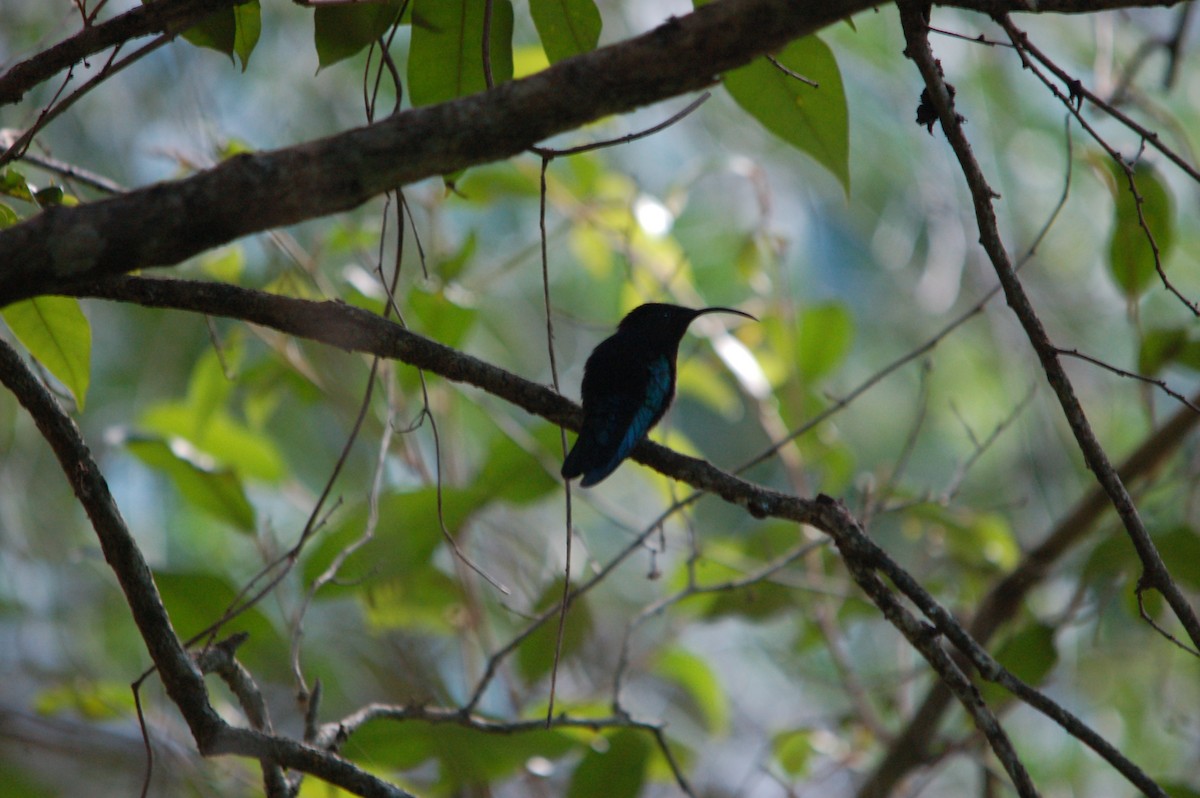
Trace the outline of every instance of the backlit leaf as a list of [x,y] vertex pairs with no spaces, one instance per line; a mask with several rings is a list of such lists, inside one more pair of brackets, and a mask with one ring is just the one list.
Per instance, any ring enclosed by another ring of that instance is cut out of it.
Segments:
[[243,532],[252,533],[256,527],[255,512],[244,491],[241,481],[231,469],[210,468],[181,456],[166,441],[150,438],[132,438],[126,441],[126,448],[146,464],[168,476],[186,502]]
[[42,296],[8,305],[2,312],[3,318],[13,333],[36,359],[71,392],[80,410],[84,408],[90,377],[91,327],[77,300],[68,297]]
[[0,177],[0,194],[29,202],[34,202],[33,193],[23,173],[8,167]]
[[74,713],[91,720],[111,720],[125,717],[134,711],[133,693],[127,683],[113,682],[96,682],[86,678],[77,678],[70,681],[39,692],[34,698],[34,708],[39,714],[52,715],[63,713]]
[[230,468],[242,476],[273,482],[282,478],[286,472],[282,456],[271,438],[265,434],[251,429],[234,419],[222,408],[176,402],[165,402],[153,406],[144,413],[138,425],[165,438],[179,437],[188,441],[218,464]]
[[685,691],[702,718],[708,731],[714,733],[722,733],[727,729],[729,721],[729,708],[727,696],[711,667],[704,659],[681,648],[671,648],[662,652],[654,666],[654,671],[662,677],[675,683]]
[[797,336],[797,369],[806,380],[814,380],[833,373],[849,353],[853,339],[854,327],[853,317],[844,305],[832,302],[809,308],[801,314]]
[[1141,200],[1139,217],[1139,203],[1131,191],[1124,171],[1117,164],[1109,164],[1113,177],[1113,189],[1115,194],[1114,221],[1109,244],[1110,274],[1127,297],[1135,298],[1141,295],[1156,278],[1155,258],[1147,232],[1151,233],[1159,252],[1160,263],[1164,266],[1173,242],[1173,203],[1167,188],[1155,170],[1140,161],[1134,168],[1133,180]]
[[726,73],[723,82],[733,99],[772,133],[813,158],[837,177],[845,191],[849,193],[849,139],[848,112],[840,72],[832,51],[817,37],[809,36],[792,42],[774,58],[780,65],[819,84],[816,88],[784,72],[765,58],[758,59],[744,67]]
[[232,57],[236,55],[242,66],[243,72],[247,68],[249,59],[258,40],[261,30],[260,6],[258,0],[245,3],[216,11],[183,33],[183,37],[193,45],[216,50]]
[[812,731],[802,729],[783,733],[776,736],[772,742],[772,750],[775,760],[789,776],[796,777],[802,776],[807,772],[809,763],[813,757],[814,751],[812,740]]
[[[415,0],[413,14],[419,24],[414,24],[408,64],[409,94],[414,107],[433,104],[484,91],[487,87],[483,65],[483,36],[485,0],[460,0],[454,3],[443,0]],[[512,79],[512,56],[513,9],[510,0],[496,0],[493,5],[490,45],[490,57],[493,80],[496,85]]]

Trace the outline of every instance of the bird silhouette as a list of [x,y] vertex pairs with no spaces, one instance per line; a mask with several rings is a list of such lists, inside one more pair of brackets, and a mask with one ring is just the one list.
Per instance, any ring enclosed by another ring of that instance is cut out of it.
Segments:
[[579,436],[563,464],[561,474],[567,481],[582,474],[581,487],[590,487],[611,474],[662,417],[674,397],[678,348],[690,323],[701,315],[718,312],[734,314],[757,320],[749,314],[731,308],[715,307],[696,309],[661,303],[651,303],[638,306],[623,318],[614,334],[599,344],[586,361],[581,390],[584,417]]

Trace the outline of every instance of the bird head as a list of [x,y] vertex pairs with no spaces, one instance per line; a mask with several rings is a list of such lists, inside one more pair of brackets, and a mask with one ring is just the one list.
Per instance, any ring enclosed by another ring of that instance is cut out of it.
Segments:
[[647,340],[654,341],[669,345],[678,345],[691,322],[701,315],[712,313],[728,313],[742,316],[757,321],[755,317],[745,312],[725,307],[711,307],[695,309],[664,303],[648,303],[635,308],[622,319],[617,330]]

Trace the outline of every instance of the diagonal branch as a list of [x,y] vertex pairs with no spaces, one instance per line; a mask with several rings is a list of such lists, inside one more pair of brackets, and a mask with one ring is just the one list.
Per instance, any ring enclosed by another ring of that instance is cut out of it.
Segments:
[[13,348],[0,340],[0,381],[26,409],[53,450],[96,532],[105,558],[116,574],[140,632],[160,673],[169,695],[182,712],[202,751],[213,735],[224,723],[210,705],[201,673],[181,644],[171,625],[149,568],[118,509],[100,469],[74,423]]
[[1200,620],[1171,577],[1144,524],[1133,501],[1096,436],[1061,362],[1058,350],[1051,341],[1019,279],[1001,238],[993,206],[996,195],[989,185],[966,137],[944,80],[929,45],[927,24],[918,3],[901,0],[899,7],[907,44],[906,55],[914,61],[920,71],[947,138],[956,155],[973,198],[981,242],[1002,284],[1008,303],[1024,329],[1050,385],[1057,397],[1087,465],[1107,494],[1131,539],[1144,568],[1137,590],[1154,589],[1161,593],[1195,645],[1200,647]]
[[167,694],[183,714],[200,752],[205,755],[238,754],[313,774],[358,795],[386,798],[411,798],[409,794],[329,752],[287,738],[227,725],[213,709],[201,672],[174,632],[149,568],[118,509],[101,472],[73,421],[7,342],[0,340],[0,382],[19,400],[53,450],[76,495],[91,521],[106,559],[118,579],[140,633],[159,672]]
[[[1054,527],[1042,542],[1027,553],[1018,566],[994,585],[980,602],[969,627],[970,635],[985,645],[995,634],[1023,605],[1025,597],[1047,578],[1056,564],[1086,538],[1110,506],[1104,490],[1098,486],[1077,503]],[[892,794],[895,786],[913,769],[925,763],[936,741],[936,731],[944,714],[952,704],[953,696],[944,685],[937,683],[931,687],[904,728],[890,744],[887,753],[858,791],[859,798],[875,798]],[[1142,443],[1120,466],[1119,473],[1126,483],[1144,479],[1182,446],[1188,434],[1200,421],[1200,415],[1183,406],[1169,420]],[[1200,403],[1199,394],[1192,401]]]
[[73,282],[180,262],[198,253],[249,234],[351,209],[384,192],[426,178],[517,155],[542,140],[593,121],[712,85],[720,74],[871,5],[869,0],[798,3],[793,0],[730,0],[705,6],[633,39],[566,60],[532,76],[466,98],[405,111],[375,124],[281,150],[236,156],[211,169],[185,179],[159,184],[75,208],[54,208],[0,232],[0,306]]
[[[758,486],[695,459],[650,442],[641,443],[631,458],[745,509],[755,518],[773,517],[814,527],[828,535],[838,547],[855,581],[943,678],[986,735],[1023,795],[1035,794],[994,714],[981,701],[960,668],[937,640],[943,636],[987,679],[1002,684],[1072,733],[1107,759],[1135,785],[1152,784],[1131,762],[1046,696],[1013,679],[936,599],[869,537],[844,505],[823,494],[809,500]],[[581,415],[577,406],[552,390],[409,331],[384,318],[344,304],[293,299],[227,285],[122,277],[78,287],[72,294],[129,301],[148,306],[173,308],[241,319],[351,350],[394,358],[453,380],[470,384],[559,425],[577,430]],[[934,626],[920,622],[881,581],[884,575]],[[473,709],[479,693],[465,708]]]

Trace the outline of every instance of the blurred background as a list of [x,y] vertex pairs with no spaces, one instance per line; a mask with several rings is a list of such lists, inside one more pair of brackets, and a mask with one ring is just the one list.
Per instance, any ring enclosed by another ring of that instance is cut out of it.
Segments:
[[[747,479],[806,497],[822,492],[847,502],[874,538],[949,608],[968,618],[989,588],[1050,534],[1093,483],[1023,332],[994,286],[967,189],[942,133],[914,122],[923,83],[907,59],[896,11],[885,5],[820,32],[840,71],[849,126],[846,179],[765,130],[720,87],[695,113],[648,139],[553,161],[547,170],[546,229],[553,343],[562,393],[577,399],[584,359],[629,308],[646,301],[738,306],[762,323],[709,315],[683,340],[677,403],[652,438],[735,471],[851,395],[852,400],[743,473]],[[572,580],[585,581],[655,524],[655,532],[569,613],[556,706],[577,716],[607,715],[615,700],[637,720],[666,723],[666,735],[696,795],[854,795],[932,682],[926,666],[854,587],[832,547],[817,545],[767,575],[762,571],[820,535],[776,521],[758,521],[710,496],[660,519],[689,489],[629,462],[599,487],[573,493]],[[323,688],[322,722],[372,702],[458,706],[471,697],[489,657],[560,595],[566,542],[558,430],[479,391],[389,363],[380,369],[368,413],[297,569],[229,630],[252,633],[238,654],[266,691],[278,731],[301,734],[293,660]],[[90,391],[75,415],[155,573],[178,632],[187,637],[214,621],[248,580],[296,541],[354,428],[371,362],[234,321],[86,300],[93,338]],[[129,686],[150,662],[119,590],[49,448],[9,394],[0,404],[0,779],[12,795],[135,794],[145,759]],[[1129,219],[1110,157],[1021,62],[1002,29],[981,15],[934,9],[932,42],[992,187],[1005,242],[1053,342],[1191,395],[1196,389],[1195,315],[1156,281],[1123,286],[1113,262],[1113,237]],[[401,263],[396,301],[409,328],[540,383],[552,383],[539,248],[539,158],[530,155],[404,188],[404,213],[395,198],[229,245],[162,273],[383,308],[377,272]],[[183,177],[239,151],[284,147],[367,123],[364,96],[379,66],[365,51],[319,69],[312,9],[269,1],[249,64],[178,40],[108,80],[41,132],[30,152],[99,173],[127,188]],[[1140,570],[1111,515],[1084,534],[991,646],[1179,795],[1198,794],[1197,663],[1140,621],[1131,592]],[[678,794],[662,754],[643,736],[615,729],[491,737],[444,725],[372,723],[342,753],[424,795]],[[1068,73],[1154,131],[1192,163],[1200,93],[1192,29],[1183,25],[1173,82],[1163,83],[1184,8],[1014,20]],[[1127,129],[1087,106],[1083,118],[1139,171],[1172,283],[1192,301],[1199,295],[1194,183]],[[257,795],[263,790],[256,762],[203,759],[153,677],[142,692],[157,757],[152,795]],[[1181,586],[1200,587],[1195,440],[1183,439],[1135,489],[1139,507]],[[1108,455],[1118,463],[1182,405],[1154,386],[1077,359],[1067,369]],[[1077,742],[1029,708],[1013,706],[1004,721],[1044,795],[1125,795],[1133,790]],[[478,711],[506,721],[545,713],[554,623],[524,641],[484,692]],[[990,770],[965,716],[953,709],[941,726],[936,758],[896,795],[980,795]],[[73,4],[16,1],[2,10],[0,71],[77,31]],[[602,3],[601,45],[617,42],[692,10],[686,2]],[[558,147],[622,136],[659,123],[689,102],[680,98],[549,141]],[[526,2],[514,2],[513,65],[518,77],[547,63]],[[58,89],[58,78],[0,112],[0,128],[25,129]],[[307,605],[308,586],[368,527],[375,535]],[[643,618],[646,609],[683,589],[757,575],[749,587],[694,594]],[[442,523],[475,564],[511,591],[506,596],[456,559],[442,540]],[[403,77],[412,27],[400,25],[390,49]],[[62,178],[21,162],[12,166],[40,188]],[[398,94],[385,78],[374,117],[388,114]],[[236,702],[212,679],[214,698],[236,719]],[[105,63],[102,55],[74,73],[72,89]],[[309,779],[306,795],[335,792]],[[111,1],[102,18],[135,5]]]

